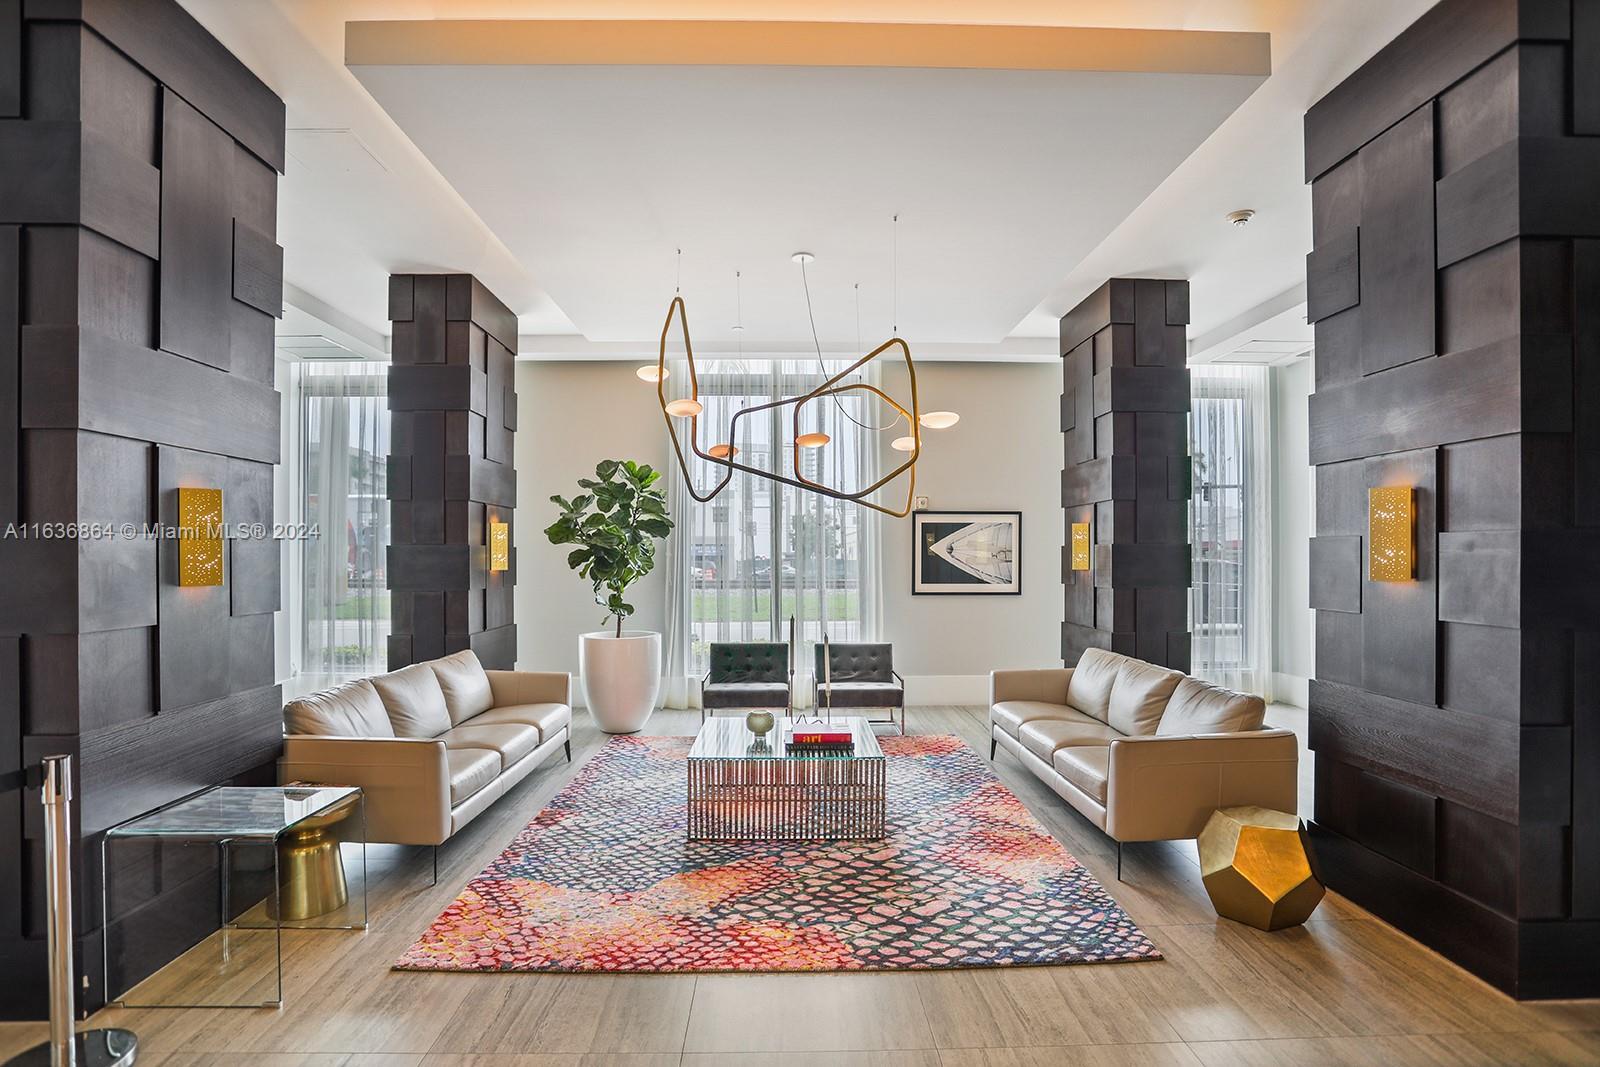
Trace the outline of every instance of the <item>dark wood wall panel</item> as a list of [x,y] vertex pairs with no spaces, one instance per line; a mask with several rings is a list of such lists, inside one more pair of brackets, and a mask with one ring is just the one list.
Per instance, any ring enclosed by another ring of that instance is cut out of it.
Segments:
[[1190,660],[1187,605],[1191,566],[1187,524],[1190,474],[1187,422],[1190,400],[1184,328],[1189,316],[1188,282],[1151,279],[1111,279],[1061,319],[1064,378],[1061,406],[1065,448],[1061,495],[1069,533],[1072,523],[1090,522],[1092,545],[1090,570],[1072,571],[1069,544],[1063,546],[1062,572],[1066,595],[1061,652],[1067,665],[1074,665],[1087,647],[1103,647],[1187,671]]
[[[277,179],[283,161],[284,105],[172,0],[0,0],[0,513],[21,524],[100,524],[105,533],[0,540],[0,1008],[3,1018],[44,1015],[43,849],[37,792],[26,789],[20,769],[55,751],[76,755],[75,954],[89,983],[78,993],[82,1009],[99,1007],[103,930],[126,906],[197,916],[192,877],[155,882],[150,893],[101,908],[98,836],[106,827],[210,784],[271,780],[281,743],[281,693],[274,681],[273,612],[278,607],[279,547],[272,539],[272,465],[279,461],[279,397],[273,388],[273,319],[282,309],[281,249],[275,244]],[[175,541],[146,531],[152,523],[175,526],[180,487],[221,488],[228,534],[220,587],[178,587]],[[149,938],[135,943],[128,965],[139,974],[159,969],[188,944],[184,938]]]
[[516,655],[515,629],[509,615],[516,570],[489,571],[487,517],[511,524],[516,498],[513,440],[516,400],[513,386],[516,316],[469,275],[409,274],[391,276],[388,299],[394,334],[387,396],[392,417],[388,483],[392,522],[387,571],[392,597],[392,631],[388,652],[390,669],[469,648],[490,668],[512,668]]
[[[1311,584],[1316,617],[1316,676],[1310,687],[1310,744],[1317,754],[1315,833],[1329,885],[1510,992],[1529,997],[1600,995],[1600,817],[1600,683],[1600,502],[1600,288],[1599,130],[1585,126],[1600,78],[1594,6],[1555,0],[1443,0],[1306,114],[1306,175],[1312,186],[1314,248],[1308,257],[1308,298],[1317,336],[1316,390],[1310,401],[1310,456],[1317,469]],[[1414,487],[1415,577],[1407,582],[1374,582],[1366,575],[1368,488]]]

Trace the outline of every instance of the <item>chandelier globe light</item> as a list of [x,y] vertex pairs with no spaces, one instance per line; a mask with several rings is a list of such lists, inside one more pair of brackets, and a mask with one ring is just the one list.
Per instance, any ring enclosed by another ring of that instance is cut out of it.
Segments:
[[697,416],[703,412],[703,404],[697,400],[689,398],[680,398],[668,402],[665,406],[666,412],[673,417],[686,418]]
[[641,380],[648,383],[656,383],[670,376],[670,371],[666,368],[651,364],[641,366],[636,369],[636,376]]
[[919,418],[920,425],[928,429],[938,430],[947,429],[956,425],[960,418],[959,414],[953,411],[942,410],[923,413]]

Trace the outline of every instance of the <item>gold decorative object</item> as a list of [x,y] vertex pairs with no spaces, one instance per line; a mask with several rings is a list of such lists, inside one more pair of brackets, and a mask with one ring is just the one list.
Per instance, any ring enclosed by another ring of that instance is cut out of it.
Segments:
[[771,711],[763,710],[752,710],[746,714],[746,725],[749,730],[760,739],[764,739],[766,734],[770,733],[775,724],[775,717]]
[[1072,571],[1088,571],[1090,567],[1090,558],[1091,544],[1089,523],[1071,523],[1071,552],[1070,563]]
[[350,814],[356,805],[356,796],[297,824],[293,830],[282,835],[277,842],[280,884],[278,914],[273,916],[270,901],[267,908],[269,917],[281,921],[301,921],[324,915],[344,907],[348,901],[348,887],[342,860],[339,836],[329,831]]
[[[726,435],[707,451],[698,444],[698,418],[704,409],[698,395],[698,380],[683,298],[676,294],[670,303],[661,335],[656,376],[658,396],[677,459],[692,498],[703,503],[715,498],[730,482],[735,470],[833,498],[857,503],[895,518],[909,515],[915,496],[915,465],[920,453],[922,421],[919,417],[916,371],[909,347],[899,336],[889,339],[805,395],[742,408],[731,417]],[[828,443],[827,434],[800,432],[802,411],[808,403],[847,392],[867,392],[877,396],[911,427],[909,458],[884,476],[862,489],[847,492],[807,478],[800,457],[801,449],[823,447]],[[741,418],[774,409],[793,406],[793,449],[795,478],[737,461],[737,431]],[[840,384],[845,378],[893,348],[905,358],[912,406],[907,409],[882,390],[866,383]],[[668,401],[665,390],[667,343],[676,318],[688,364],[689,396]],[[689,446],[695,456],[726,468],[715,486],[703,494],[693,483],[674,418],[689,418]],[[865,498],[905,472],[910,472],[904,506],[896,509]]]
[[178,558],[179,566],[178,585],[186,587],[219,586],[223,584],[223,494],[221,488],[178,488]]
[[1309,839],[1302,823],[1295,815],[1255,806],[1221,808],[1212,815],[1197,840],[1203,882],[1218,915],[1270,932],[1304,923],[1320,903],[1325,891],[1315,871]]
[[1369,579],[1376,582],[1400,582],[1413,580],[1415,575],[1415,491],[1412,487],[1369,488],[1369,526],[1368,547]]
[[492,520],[489,524],[490,572],[503,572],[509,570],[509,524]]

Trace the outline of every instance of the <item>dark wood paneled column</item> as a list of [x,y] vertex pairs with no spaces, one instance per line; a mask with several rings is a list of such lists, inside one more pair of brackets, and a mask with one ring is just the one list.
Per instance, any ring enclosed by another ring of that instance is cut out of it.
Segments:
[[[42,822],[37,785],[26,780],[41,756],[61,752],[76,755],[75,921],[82,1008],[101,1004],[103,932],[138,928],[112,962],[116,978],[135,979],[166,963],[215,926],[215,872],[183,867],[154,851],[118,875],[110,916],[103,914],[97,840],[105,828],[210,784],[272,779],[281,741],[281,698],[275,681],[273,613],[279,606],[279,545],[272,540],[272,466],[279,461],[279,396],[273,387],[273,320],[281,311],[281,251],[275,243],[278,174],[284,164],[284,105],[172,0],[0,3],[0,527],[11,527],[0,541],[0,1016],[42,1018],[46,990]],[[224,521],[239,535],[225,542],[220,586],[178,587],[176,545],[145,534],[146,524],[176,525],[179,487],[222,489]]]
[[[1600,609],[1600,186],[1600,24],[1591,5],[1522,0],[1444,0],[1310,110],[1304,128],[1315,247],[1307,259],[1309,315],[1316,328],[1316,391],[1310,401],[1310,454],[1316,469],[1316,535],[1310,547],[1318,665],[1310,691],[1310,742],[1316,757],[1315,835],[1329,885],[1509,992],[1526,998],[1600,995]],[[1368,580],[1368,489],[1385,485],[1416,488],[1416,575],[1406,583]]]
[[387,567],[393,626],[388,652],[390,669],[471,648],[487,668],[511,669],[517,656],[513,608],[515,548],[511,546],[509,570],[491,571],[489,545],[491,523],[511,524],[516,492],[513,445],[517,414],[513,372],[517,338],[517,317],[473,276],[461,274],[408,274],[390,276],[390,302],[393,336],[388,392],[392,421],[388,484],[391,501],[391,540]]
[[[1100,647],[1187,671],[1191,662],[1187,609],[1191,570],[1187,512],[1191,480],[1187,424],[1191,397],[1184,328],[1189,320],[1189,282],[1153,279],[1111,279],[1061,320],[1064,374],[1061,416],[1066,444],[1061,489],[1068,533],[1062,561],[1066,605],[1061,648],[1066,665],[1074,665],[1085,648]],[[1072,570],[1071,526],[1088,522],[1093,545],[1088,570]]]

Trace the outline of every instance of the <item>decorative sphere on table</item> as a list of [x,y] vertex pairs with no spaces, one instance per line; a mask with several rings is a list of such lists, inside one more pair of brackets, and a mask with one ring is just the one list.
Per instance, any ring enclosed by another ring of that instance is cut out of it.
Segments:
[[775,724],[775,719],[771,711],[749,711],[746,717],[746,725],[749,730],[758,737],[763,738],[772,730]]

